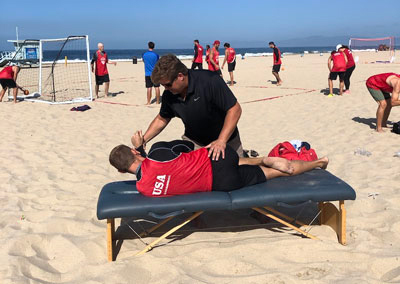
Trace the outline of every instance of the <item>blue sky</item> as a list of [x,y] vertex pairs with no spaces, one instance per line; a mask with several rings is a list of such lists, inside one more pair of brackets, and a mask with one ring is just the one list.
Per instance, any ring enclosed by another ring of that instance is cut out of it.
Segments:
[[15,38],[15,27],[18,26],[20,38],[53,38],[85,34],[89,35],[92,48],[99,41],[105,42],[106,48],[146,48],[146,44],[149,40],[156,41],[156,48],[191,48],[193,39],[197,38],[202,42],[211,42],[215,39],[229,42],[238,47],[262,47],[270,40],[295,45],[295,40],[312,36],[339,37],[355,36],[359,37],[400,36],[400,0],[373,1],[369,0],[328,1],[322,0],[312,0],[298,1],[292,0],[270,1],[252,0],[248,1],[224,0],[187,1],[167,0],[144,1],[112,0],[105,1],[77,0],[62,1],[38,0],[33,1],[19,0],[17,5],[14,1],[2,1],[0,21],[0,50],[12,48],[5,40]]

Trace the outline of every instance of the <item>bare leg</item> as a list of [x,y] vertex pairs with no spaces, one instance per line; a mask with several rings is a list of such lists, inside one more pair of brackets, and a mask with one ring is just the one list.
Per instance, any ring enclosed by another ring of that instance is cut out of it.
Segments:
[[6,89],[2,89],[0,92],[0,102],[1,102],[7,89],[6,87]]
[[151,101],[152,93],[152,88],[150,87],[151,88],[147,88],[147,104],[145,105],[150,105]]
[[386,106],[383,117],[382,122],[382,127],[387,128],[387,121],[390,114],[392,108],[391,99],[386,99],[387,106]]
[[234,86],[234,79],[233,72],[229,72],[230,78],[231,79],[230,86]]
[[329,94],[333,94],[333,83],[331,79],[328,79],[329,90]]
[[310,171],[316,168],[319,168],[326,169],[329,162],[329,158],[325,157],[318,160],[309,162],[305,161],[290,161],[291,165],[293,168],[293,172],[291,173],[287,173],[271,168],[263,166],[259,166],[263,171],[267,179],[272,179],[277,177],[288,176],[292,176],[301,174],[305,172]]
[[340,81],[339,87],[340,91],[339,89],[339,95],[343,95],[344,83],[344,81]]
[[99,90],[99,85],[96,84],[95,86],[95,90],[96,98],[99,98],[98,94]]
[[278,170],[282,172],[291,173],[293,173],[293,168],[291,165],[291,161],[288,160],[280,157],[259,157],[255,158],[239,158],[239,165],[256,165],[269,167]]
[[108,95],[110,82],[106,82],[105,85],[105,99]]
[[159,87],[155,87],[156,97],[156,104],[160,104],[160,88]]
[[274,72],[274,70],[272,73],[275,77],[277,81],[277,86],[280,86],[282,82],[281,78],[280,77],[278,72]]
[[13,88],[13,102],[16,103],[17,103],[17,100],[18,88]]
[[382,128],[382,124],[385,112],[387,105],[387,104],[386,100],[380,100],[382,101],[378,101],[378,108],[376,114],[377,120],[376,127],[376,131],[379,132],[383,132]]

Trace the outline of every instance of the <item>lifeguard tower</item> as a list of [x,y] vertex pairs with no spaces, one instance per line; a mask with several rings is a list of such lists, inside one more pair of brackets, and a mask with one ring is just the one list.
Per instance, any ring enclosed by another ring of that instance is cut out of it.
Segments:
[[15,51],[7,51],[0,53],[0,67],[5,66],[8,62],[12,61],[19,65],[28,65],[30,66],[39,64],[39,56],[40,58],[39,50],[40,40],[8,40],[8,42],[13,43]]

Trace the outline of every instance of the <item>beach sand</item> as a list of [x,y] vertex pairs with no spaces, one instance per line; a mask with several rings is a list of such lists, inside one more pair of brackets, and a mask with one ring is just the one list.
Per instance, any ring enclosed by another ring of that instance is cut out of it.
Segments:
[[[155,105],[146,108],[143,63],[119,62],[117,66],[109,66],[111,82],[110,93],[124,92],[114,97],[102,98],[89,104],[93,109],[82,113],[68,111],[73,105],[52,105],[24,102],[16,104],[0,102],[1,136],[0,145],[0,265],[0,283],[272,283],[400,283],[400,277],[400,185],[399,158],[393,155],[400,150],[400,136],[389,132],[379,134],[374,131],[376,105],[365,87],[365,79],[374,74],[388,72],[400,72],[400,64],[368,64],[368,54],[363,54],[353,74],[350,96],[327,98],[321,90],[327,89],[327,54],[288,55],[283,60],[284,71],[280,72],[284,83],[280,88],[271,83],[272,57],[238,59],[235,75],[236,84],[232,89],[242,106],[243,112],[239,127],[244,148],[257,150],[263,156],[279,142],[296,138],[309,142],[320,157],[327,155],[330,159],[329,170],[356,189],[357,201],[347,201],[347,246],[340,245],[333,230],[326,226],[313,226],[311,232],[322,240],[317,241],[304,238],[272,222],[264,225],[249,216],[249,210],[205,213],[202,219],[207,228],[201,229],[188,225],[174,235],[178,240],[171,242],[174,238],[163,241],[163,245],[140,257],[134,257],[135,253],[144,247],[126,224],[139,229],[130,219],[123,220],[119,233],[125,239],[119,251],[116,262],[108,263],[106,253],[106,222],[97,220],[96,209],[98,195],[105,182],[133,179],[133,176],[120,174],[108,164],[108,152],[116,145],[122,143],[129,144],[131,135],[138,129],[145,130],[160,108]],[[171,140],[179,138],[183,133],[183,124],[175,118],[156,140]],[[400,121],[400,108],[394,107],[389,121]],[[354,155],[356,148],[364,148],[372,153],[370,157]],[[228,70],[223,70],[224,78],[229,79]],[[160,232],[164,232],[171,226],[167,226]]]

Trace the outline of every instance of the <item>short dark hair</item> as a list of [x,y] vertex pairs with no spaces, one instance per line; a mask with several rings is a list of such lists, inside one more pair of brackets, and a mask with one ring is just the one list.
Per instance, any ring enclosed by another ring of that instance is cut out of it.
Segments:
[[194,42],[199,43],[199,40],[197,39],[195,39]]
[[225,47],[229,48],[230,46],[230,44],[226,42],[225,44],[224,42],[224,47]]
[[149,49],[154,49],[155,45],[154,42],[150,42],[152,41],[148,42],[148,45]]
[[153,70],[151,77],[152,82],[155,84],[159,84],[161,79],[167,79],[171,81],[172,81],[177,78],[178,74],[181,73],[184,75],[188,75],[188,70],[185,64],[184,64],[173,54],[169,54],[162,56],[158,62],[156,64]]
[[276,44],[272,41],[270,41],[269,44],[270,46],[271,44],[274,45]]
[[136,159],[134,155],[131,150],[131,148],[125,145],[121,144],[113,148],[111,152],[110,151],[109,160],[110,164],[120,171],[124,172],[128,172],[130,167],[135,161]]
[[206,49],[210,49],[210,45],[206,45]]

